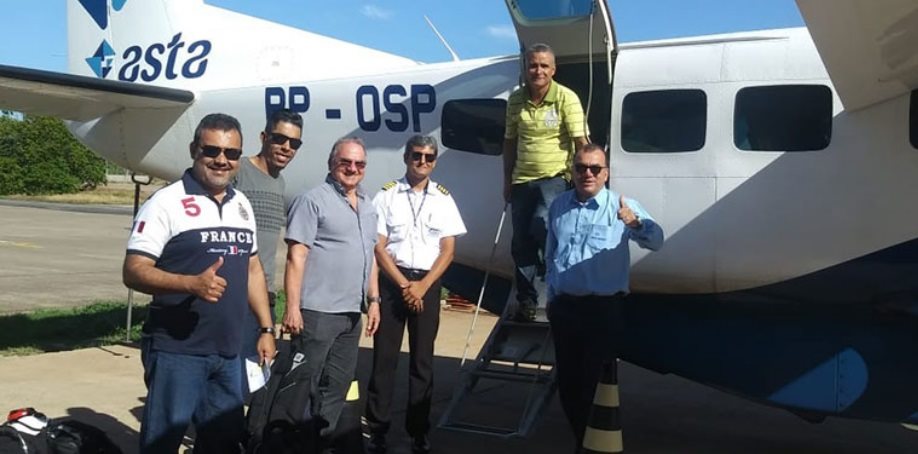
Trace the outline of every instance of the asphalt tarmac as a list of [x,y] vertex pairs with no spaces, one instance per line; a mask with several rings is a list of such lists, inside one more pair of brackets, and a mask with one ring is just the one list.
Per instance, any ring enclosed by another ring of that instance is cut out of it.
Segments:
[[[683,379],[621,364],[620,376],[625,452],[644,453],[918,453],[918,434],[893,423],[830,418],[820,424],[811,424],[782,409],[767,407]],[[14,206],[0,200],[0,312],[17,312],[43,307],[78,305],[101,299],[124,299],[128,291],[121,285],[120,268],[131,218],[128,207],[102,212],[62,211],[54,207]],[[135,453],[144,394],[138,350],[133,346],[116,346],[21,357],[0,357],[0,412],[29,405],[53,417],[70,416],[101,426],[128,453]],[[471,453],[571,453],[573,443],[559,405],[554,398],[530,438],[508,439],[436,429],[430,434],[436,453],[448,454]],[[433,421],[438,421],[459,379],[459,362],[472,314],[443,311],[435,363],[436,389],[434,394]],[[478,388],[464,414],[469,420],[512,424],[530,390],[526,385],[486,383]],[[401,426],[405,410],[396,407],[389,441],[391,453],[408,453],[408,438]],[[482,316],[471,346],[476,353],[497,318]],[[358,377],[364,389],[369,372],[371,342],[363,340]],[[406,353],[402,358],[394,402],[403,402],[407,392]],[[149,298],[138,295],[140,302]]]

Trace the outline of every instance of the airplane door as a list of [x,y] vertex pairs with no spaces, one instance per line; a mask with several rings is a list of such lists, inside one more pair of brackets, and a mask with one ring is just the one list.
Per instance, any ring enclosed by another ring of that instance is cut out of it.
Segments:
[[[532,44],[543,43],[551,46],[555,54],[557,68],[555,78],[558,82],[575,91],[580,98],[588,117],[591,141],[604,145],[609,141],[611,113],[611,92],[617,44],[609,8],[605,0],[505,0],[519,39],[521,54]],[[520,66],[525,64],[521,57]]]

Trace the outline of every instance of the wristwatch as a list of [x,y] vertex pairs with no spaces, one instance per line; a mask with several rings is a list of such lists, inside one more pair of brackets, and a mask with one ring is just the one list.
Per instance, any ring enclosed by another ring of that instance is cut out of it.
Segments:
[[260,331],[260,334],[272,334],[272,336],[276,332],[274,327],[261,327],[259,331]]
[[367,298],[367,302],[371,304],[374,303],[380,303],[380,298],[377,296],[368,296]]

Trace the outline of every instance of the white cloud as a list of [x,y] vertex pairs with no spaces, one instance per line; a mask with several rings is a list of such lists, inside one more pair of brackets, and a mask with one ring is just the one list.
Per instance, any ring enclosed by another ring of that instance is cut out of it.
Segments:
[[486,33],[493,37],[507,39],[512,39],[516,40],[517,37],[515,28],[510,25],[493,25],[486,28]]
[[393,12],[373,5],[364,5],[361,9],[361,13],[368,18],[382,20],[387,20],[393,16]]

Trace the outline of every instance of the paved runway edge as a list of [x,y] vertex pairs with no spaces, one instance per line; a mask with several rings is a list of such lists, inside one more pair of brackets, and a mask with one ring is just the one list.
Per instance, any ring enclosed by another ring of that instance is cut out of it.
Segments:
[[130,216],[133,212],[132,206],[120,205],[80,204],[76,204],[36,201],[4,199],[0,197],[0,206],[27,207],[63,211],[102,214],[127,215]]

